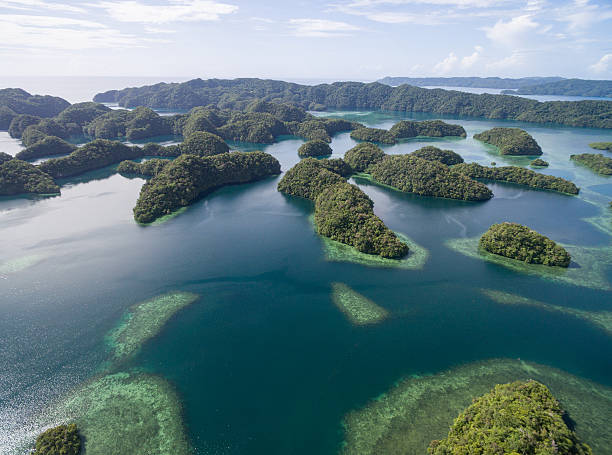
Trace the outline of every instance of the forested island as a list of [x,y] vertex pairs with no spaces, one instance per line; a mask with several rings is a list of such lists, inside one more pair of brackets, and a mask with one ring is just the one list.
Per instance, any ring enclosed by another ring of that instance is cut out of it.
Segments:
[[524,155],[531,155],[538,156],[543,154],[541,148],[537,143],[526,131],[518,128],[509,128],[497,127],[474,135],[474,139],[496,146],[498,148],[501,155],[519,156]]
[[17,88],[8,88],[4,89],[0,89],[0,130],[7,130],[14,117],[20,114],[26,114],[41,117],[52,117],[58,114],[63,110],[70,106],[70,102],[58,97],[48,96],[32,95],[24,90]]
[[575,433],[566,424],[566,416],[559,403],[545,385],[533,380],[496,385],[494,389],[477,399],[456,418],[446,438],[432,441],[428,449],[429,455],[480,454],[540,454],[591,455],[592,451],[589,446],[581,442]]
[[410,155],[430,161],[437,161],[448,166],[458,164],[464,162],[463,158],[458,154],[451,150],[445,150],[438,148],[434,146],[425,146],[411,153]]
[[594,154],[584,153],[586,154],[571,155],[570,159],[578,163],[587,167],[597,173],[604,175],[612,175],[612,158],[607,157],[602,154]]
[[384,144],[395,144],[398,140],[417,137],[445,137],[449,136],[466,137],[466,131],[461,125],[449,124],[440,120],[410,121],[404,120],[395,124],[388,130],[376,128],[366,128],[364,127],[353,129],[349,137],[356,140]]
[[563,248],[545,236],[525,226],[516,223],[505,222],[493,225],[480,237],[479,247],[491,253],[532,264],[541,264],[551,266],[568,267],[571,260],[570,254]]
[[308,141],[300,146],[298,150],[298,155],[301,157],[316,157],[327,156],[332,154],[332,149],[326,141],[317,139]]
[[122,175],[130,177],[131,176],[143,177],[146,178],[154,176],[160,173],[171,161],[167,159],[153,158],[140,163],[129,160],[122,161],[117,168],[117,172]]
[[503,90],[502,94],[517,95],[556,95],[573,96],[596,97],[603,97],[612,98],[612,81],[608,80],[594,80],[572,79],[566,79],[562,80],[544,82],[522,87],[516,90]]
[[542,159],[538,158],[534,160],[529,164],[533,167],[548,167],[549,165],[549,163]]
[[603,150],[612,151],[612,142],[596,142],[588,144],[590,147],[599,150]]
[[79,455],[81,452],[81,440],[76,423],[72,423],[65,425],[60,425],[56,427],[48,429],[37,437],[34,450],[33,455]]
[[374,143],[389,144],[394,144],[396,140],[395,136],[388,131],[384,129],[374,128],[364,128],[366,127],[354,130],[350,133],[350,137],[355,140],[370,142]]
[[48,195],[60,193],[60,189],[51,176],[30,163],[17,159],[5,159],[5,161],[0,163],[0,196],[9,196],[21,194],[41,194]]
[[536,77],[514,78],[484,77],[425,77],[421,78],[407,77],[384,77],[376,82],[393,86],[397,86],[405,84],[417,86],[462,87],[484,88],[507,89],[514,89],[551,82],[556,82],[564,79],[560,77]]
[[555,123],[583,127],[612,128],[612,111],[610,101],[540,102],[525,98],[502,95],[475,94],[437,89],[430,90],[409,85],[394,87],[378,83],[340,82],[310,86],[280,81],[244,78],[231,80],[211,79],[207,80],[197,79],[182,83],[162,83],[150,86],[113,90],[95,95],[94,101],[117,103],[124,107],[146,106],[156,108],[189,109],[196,106],[214,105],[220,108],[242,109],[255,99],[280,103],[288,103],[312,110],[335,109],[369,109],[408,112],[417,112],[514,120],[543,123]]

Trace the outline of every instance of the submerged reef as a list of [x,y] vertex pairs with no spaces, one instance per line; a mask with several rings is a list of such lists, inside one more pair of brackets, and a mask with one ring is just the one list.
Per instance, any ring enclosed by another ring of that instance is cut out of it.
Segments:
[[609,416],[612,411],[612,389],[549,367],[519,360],[496,359],[464,365],[432,375],[404,379],[360,409],[351,412],[344,418],[345,440],[341,455],[387,455],[424,454],[431,441],[445,437],[456,416],[468,406],[475,397],[485,394],[497,384],[533,379],[547,386],[575,423],[575,431],[579,438],[592,447],[594,453],[607,453],[612,445],[612,435],[609,431]]
[[612,175],[612,158],[605,156],[602,154],[594,154],[584,153],[586,154],[572,155],[571,154],[570,159],[588,168],[597,173],[604,175]]
[[81,450],[81,442],[77,426],[73,423],[66,425],[60,425],[56,427],[48,429],[38,436],[35,445],[35,450],[33,455],[79,455]]
[[527,380],[497,385],[489,392],[478,398],[456,418],[446,438],[432,441],[428,449],[429,454],[434,455],[492,453],[504,454],[515,453],[591,455],[592,451],[588,445],[582,443],[573,431],[568,426],[564,420],[565,414],[558,402],[545,385],[533,380]]
[[344,283],[334,282],[332,285],[332,299],[334,303],[344,314],[353,325],[364,325],[375,324],[380,322],[387,318],[389,314],[387,310],[381,307],[371,300],[355,291]]
[[146,301],[138,303],[129,308],[117,327],[112,330],[107,337],[107,343],[112,353],[114,364],[119,363],[133,356],[145,342],[157,335],[170,318],[183,308],[195,302],[200,296],[186,292],[175,292],[158,296]]
[[46,256],[42,254],[33,254],[24,256],[7,260],[3,262],[0,262],[0,276],[11,273],[15,273],[26,269],[38,263],[43,260]]
[[490,144],[497,147],[501,155],[521,156],[524,155],[538,156],[543,154],[541,148],[533,138],[533,137],[523,130],[518,128],[509,128],[497,127],[474,135],[474,139]]

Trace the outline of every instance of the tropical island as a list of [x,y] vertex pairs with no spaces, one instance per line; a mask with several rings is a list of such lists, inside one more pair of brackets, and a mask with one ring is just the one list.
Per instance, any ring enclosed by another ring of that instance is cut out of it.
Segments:
[[476,163],[461,163],[452,167],[452,171],[464,174],[474,179],[480,179],[513,183],[539,189],[555,191],[570,194],[579,194],[579,188],[572,182],[562,178],[538,173],[532,170],[516,166],[488,167],[480,165]]
[[61,155],[66,155],[72,153],[76,148],[75,146],[56,136],[44,136],[42,139],[16,154],[16,159],[27,160],[32,160],[45,157]]
[[529,164],[533,167],[548,167],[549,165],[549,163],[542,159],[538,158],[534,160]]
[[332,149],[326,141],[318,139],[308,141],[301,145],[298,149],[298,156],[303,157],[316,157],[327,156],[332,154]]
[[594,149],[612,151],[612,142],[593,142],[595,143],[590,143],[589,146]]
[[584,153],[586,154],[571,155],[570,159],[592,170],[597,173],[604,175],[612,175],[612,158],[607,157],[602,154],[594,154]]
[[526,131],[518,128],[507,128],[497,127],[474,135],[474,139],[496,146],[498,148],[501,155],[521,156],[522,155],[542,155],[541,147],[537,143]]
[[10,159],[0,163],[0,196],[9,196],[21,194],[37,194],[48,195],[60,193],[60,189],[51,176],[32,164],[18,159]]
[[496,385],[494,389],[477,399],[456,418],[446,438],[432,441],[428,449],[428,454],[437,455],[488,453],[495,454],[556,454],[591,455],[592,451],[589,446],[581,442],[575,433],[566,424],[564,411],[546,386],[533,380]]
[[375,128],[367,128],[363,127],[352,131],[350,137],[355,140],[370,142],[374,143],[389,144],[395,144],[397,138],[387,130],[383,129]]
[[446,165],[452,165],[459,164],[464,162],[463,158],[458,154],[451,150],[445,150],[438,148],[434,146],[425,146],[409,154],[429,161],[436,161]]
[[153,158],[142,162],[138,162],[127,160],[120,162],[117,168],[117,172],[122,175],[130,177],[131,176],[143,177],[146,178],[154,176],[160,173],[171,161],[167,159]]
[[70,102],[58,97],[48,96],[32,95],[24,90],[17,88],[8,88],[4,89],[0,89],[0,130],[7,130],[13,118],[20,114],[26,114],[39,117],[52,117],[58,114],[63,110],[70,106]]
[[405,84],[422,87],[424,86],[457,87],[491,88],[500,89],[514,89],[563,80],[561,77],[535,77],[513,78],[487,77],[424,77],[420,78],[412,77],[390,77],[389,76],[378,80],[377,82],[393,86],[397,86]]
[[60,425],[56,427],[48,429],[37,437],[34,450],[33,455],[78,455],[81,451],[81,441],[78,430],[77,425],[73,423],[66,425]]
[[414,121],[402,120],[391,127],[390,132],[396,139],[403,139],[417,137],[453,137],[453,136],[465,138],[467,134],[464,128],[460,125],[454,124],[450,124],[440,120],[432,120]]
[[562,79],[564,80],[550,81],[524,86],[516,90],[504,90],[500,93],[510,95],[557,95],[572,96],[595,97],[603,97],[612,98],[612,81],[607,80]]
[[479,247],[491,253],[532,264],[541,264],[551,266],[568,267],[571,260],[570,254],[562,247],[543,235],[525,226],[516,223],[505,222],[493,225],[480,237]]
[[368,142],[362,142],[345,152],[344,161],[351,167],[354,172],[367,172],[369,167],[383,160],[386,155],[379,147],[372,143]]

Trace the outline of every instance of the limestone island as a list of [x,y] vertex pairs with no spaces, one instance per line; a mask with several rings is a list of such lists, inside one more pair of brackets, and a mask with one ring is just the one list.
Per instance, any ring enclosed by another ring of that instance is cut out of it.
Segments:
[[535,156],[543,155],[541,148],[537,143],[526,131],[518,128],[507,128],[497,127],[474,135],[474,139],[496,146],[498,148],[501,155],[520,156],[524,155]]
[[366,172],[370,166],[383,160],[386,155],[379,147],[372,143],[368,142],[362,142],[345,152],[344,161],[356,172]]
[[366,127],[354,130],[350,133],[350,137],[355,140],[371,142],[375,143],[388,144],[395,144],[396,140],[395,136],[387,130],[383,129],[375,128],[364,128]]
[[571,154],[570,159],[592,170],[597,173],[604,175],[612,175],[612,158],[607,157],[602,154],[592,154],[584,153],[586,154],[572,155]]
[[438,148],[434,146],[425,146],[409,154],[429,161],[437,161],[448,166],[458,164],[464,162],[463,158],[458,154],[451,150],[445,150]]
[[537,158],[530,163],[531,166],[536,167],[548,167],[549,165],[549,163],[543,159]]
[[479,242],[479,246],[483,249],[491,253],[532,264],[539,264],[551,266],[568,267],[571,260],[570,254],[563,248],[548,238],[525,226],[515,223],[506,222],[493,225],[482,236]]
[[589,146],[594,149],[612,151],[612,142],[593,142],[595,143],[590,143]]
[[332,154],[332,149],[326,141],[318,139],[314,139],[316,140],[311,140],[301,145],[298,150],[298,155],[301,157],[314,157],[327,156]]
[[73,152],[76,148],[75,146],[56,136],[44,136],[42,139],[16,154],[16,159],[27,160],[32,160],[50,156],[67,155]]
[[34,450],[33,455],[79,455],[81,451],[81,441],[76,424],[72,423],[67,425],[60,425],[45,431],[37,437]]
[[134,161],[128,160],[123,161],[118,165],[117,170],[118,173],[124,176],[131,177],[131,176],[148,178],[148,177],[152,177],[160,173],[171,161],[167,159],[153,158],[139,163]]
[[403,139],[417,137],[460,137],[465,138],[467,135],[465,130],[461,125],[449,124],[440,120],[409,121],[404,120],[397,123],[390,129],[390,133],[397,139]]
[[566,416],[559,403],[546,386],[534,380],[528,380],[499,385],[486,394],[478,398],[456,418],[446,438],[432,441],[428,449],[429,455],[474,454],[482,453],[501,454],[551,454],[592,455],[591,448],[580,441],[576,434],[569,428],[564,420]]
[[18,159],[10,159],[0,164],[0,196],[10,196],[20,194],[60,194],[60,189],[51,176],[32,164]]

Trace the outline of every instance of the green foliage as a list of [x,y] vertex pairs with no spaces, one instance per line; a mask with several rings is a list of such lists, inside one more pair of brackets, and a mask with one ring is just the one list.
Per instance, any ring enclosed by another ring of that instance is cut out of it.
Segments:
[[437,161],[443,164],[448,165],[453,165],[463,163],[463,158],[458,154],[451,150],[443,150],[433,146],[425,146],[411,153],[412,156],[416,156],[423,159],[430,161]]
[[410,121],[403,120],[392,126],[390,133],[397,139],[409,138],[421,136],[430,137],[442,137],[451,136],[466,137],[466,131],[461,125],[449,124],[440,120]]
[[462,163],[453,167],[452,171],[464,174],[472,178],[514,183],[540,189],[556,191],[571,194],[579,194],[579,189],[574,183],[559,177],[541,174],[529,169],[515,166],[491,167],[482,166],[476,163]]
[[84,129],[87,134],[92,137],[106,139],[125,138],[129,140],[137,140],[157,136],[171,135],[173,131],[172,126],[173,118],[161,116],[149,108],[141,106],[131,111],[121,110],[112,110],[102,115],[97,117],[87,125]]
[[42,139],[25,149],[16,154],[16,158],[23,160],[31,160],[49,156],[70,154],[77,148],[60,138],[55,136],[44,136]]
[[69,155],[64,157],[51,159],[44,162],[39,165],[40,169],[55,178],[60,178],[72,176],[84,173],[93,170],[105,167],[118,162],[129,159],[133,159],[142,157],[142,150],[138,147],[130,147],[117,141],[113,141],[102,139],[97,139],[77,149]]
[[385,157],[385,159],[370,167],[370,173],[374,180],[393,187],[405,192],[409,192],[425,196],[430,196],[471,201],[478,201],[487,200],[492,197],[492,193],[484,184],[480,183],[461,173],[453,172],[445,165],[436,161],[430,161],[411,155],[395,155]]
[[[8,88],[6,89],[0,89],[0,107],[5,107],[16,114],[27,114],[40,117],[53,117],[71,105],[67,101],[59,97],[32,95],[22,89],[14,88]],[[0,125],[0,129],[6,129],[6,128]]]
[[395,234],[373,213],[373,203],[367,195],[356,186],[343,181],[338,183],[325,186],[316,199],[315,208],[315,220],[317,232],[321,235],[354,247],[361,252],[369,254],[376,254],[386,258],[400,258],[408,254],[408,246],[399,240]]
[[277,159],[266,153],[260,152],[251,152],[247,153],[236,152],[204,157],[187,154],[182,155],[164,167],[162,171],[143,185],[140,195],[134,210],[134,218],[141,223],[149,223],[162,216],[171,214],[178,209],[189,205],[211,191],[222,186],[256,181],[272,175],[280,174],[280,165]]
[[605,150],[612,151],[612,142],[596,142],[588,144],[590,147],[599,150]]
[[457,417],[445,439],[432,441],[427,452],[432,455],[456,455],[481,454],[502,455],[525,454],[552,455],[556,454],[571,455],[593,455],[590,447],[580,442],[574,432],[570,430],[564,421],[564,411],[545,385],[533,380],[529,380],[494,386],[493,390],[477,399]]
[[260,99],[256,99],[247,106],[245,110],[247,112],[269,113],[282,122],[290,122],[292,121],[301,122],[309,117],[305,110],[294,105],[282,103],[271,103]]
[[188,136],[180,146],[181,153],[191,154],[201,156],[209,156],[229,152],[229,146],[217,135],[210,133],[201,131],[197,131]]
[[332,154],[332,150],[328,143],[322,140],[311,140],[299,146],[298,153],[299,157],[316,157],[330,155]]
[[343,159],[339,158],[331,158],[327,159],[319,159],[319,164],[328,170],[335,173],[340,175],[345,178],[347,178],[353,174],[353,170]]
[[508,94],[533,95],[553,95],[576,96],[605,97],[612,98],[612,81],[608,80],[594,80],[572,79],[564,79],[566,80],[544,82],[540,84],[535,84],[524,87],[517,90],[505,90],[501,93]]
[[271,80],[249,79],[220,80],[216,79],[206,80],[197,79],[183,83],[158,84],[151,86],[111,91],[96,95],[94,100],[100,102],[116,102],[123,106],[146,106],[160,108],[175,108],[186,109],[213,104],[220,108],[241,109],[257,98],[278,103],[290,103],[306,109],[316,105],[319,111],[324,108],[345,109],[370,109],[407,112],[424,112],[458,116],[468,116],[545,123],[556,123],[584,127],[612,128],[612,115],[609,101],[547,102],[542,103],[531,99],[501,95],[479,94],[435,89],[431,90],[408,85],[393,87],[377,83],[342,82],[310,86]]
[[78,430],[76,424],[72,423],[67,425],[61,425],[47,430],[37,437],[34,455],[79,455],[81,448],[81,442]]
[[383,129],[373,128],[367,128],[363,127],[352,131],[350,135],[351,139],[376,143],[389,144],[394,144],[396,141],[395,136],[388,131]]
[[323,162],[327,160],[318,160],[314,158],[307,158],[302,160],[285,173],[278,184],[278,190],[283,193],[308,199],[315,201],[317,197],[324,188],[331,185],[346,181],[343,177],[327,168]]
[[84,126],[98,117],[112,110],[110,108],[101,104],[92,102],[83,102],[74,104],[68,107],[56,116],[57,121],[64,124],[75,124],[81,127]]
[[479,243],[480,247],[489,252],[528,263],[553,266],[568,267],[571,260],[570,254],[563,248],[548,238],[525,226],[515,223],[504,222],[499,224],[492,225],[482,236]]
[[217,129],[219,136],[227,140],[258,143],[272,143],[278,135],[288,134],[288,131],[284,124],[271,114],[254,112],[249,113],[233,112],[228,122]]
[[13,156],[3,152],[0,152],[0,165],[14,158],[13,157]]
[[407,84],[420,87],[427,86],[452,87],[470,87],[483,88],[512,89],[561,80],[564,78],[559,77],[535,77],[513,78],[485,77],[424,77],[420,78],[404,77],[384,77],[377,82],[393,86],[398,86],[403,84]]
[[350,149],[345,153],[344,160],[355,172],[364,172],[371,166],[383,160],[385,154],[379,147],[372,143],[368,142],[363,142]]
[[502,155],[510,155],[514,156],[523,155],[542,155],[542,150],[535,140],[525,131],[518,128],[505,128],[497,127],[474,135],[475,139],[488,143],[497,147]]
[[13,110],[6,106],[0,104],[0,130],[8,130],[9,126],[14,117],[18,115]]
[[598,173],[604,175],[612,175],[612,158],[607,157],[602,154],[592,154],[584,153],[586,154],[572,155],[571,154],[570,159],[575,161],[580,164],[585,166]]
[[285,124],[289,133],[309,140],[321,140],[327,142],[331,142],[331,136],[339,132],[352,130],[364,126],[356,122],[352,122],[342,119],[327,119],[323,118],[307,117],[303,122],[287,122]]
[[181,145],[173,145],[163,146],[157,143],[146,143],[142,148],[142,156],[153,156],[172,157],[176,157],[182,154]]
[[549,165],[549,163],[542,159],[539,158],[534,160],[530,163],[531,166],[538,167],[548,167]]
[[151,177],[160,173],[170,162],[170,160],[166,159],[153,158],[142,162],[137,162],[129,160],[125,160],[120,163],[117,168],[117,172],[125,176]]
[[41,120],[40,117],[27,114],[21,114],[14,117],[11,122],[8,131],[10,136],[14,138],[20,139],[25,129],[29,126],[38,124]]
[[43,172],[37,167],[24,161],[17,159],[12,159],[0,164],[0,195],[14,195],[27,193],[44,194],[60,194],[60,188],[56,185],[51,176]]

